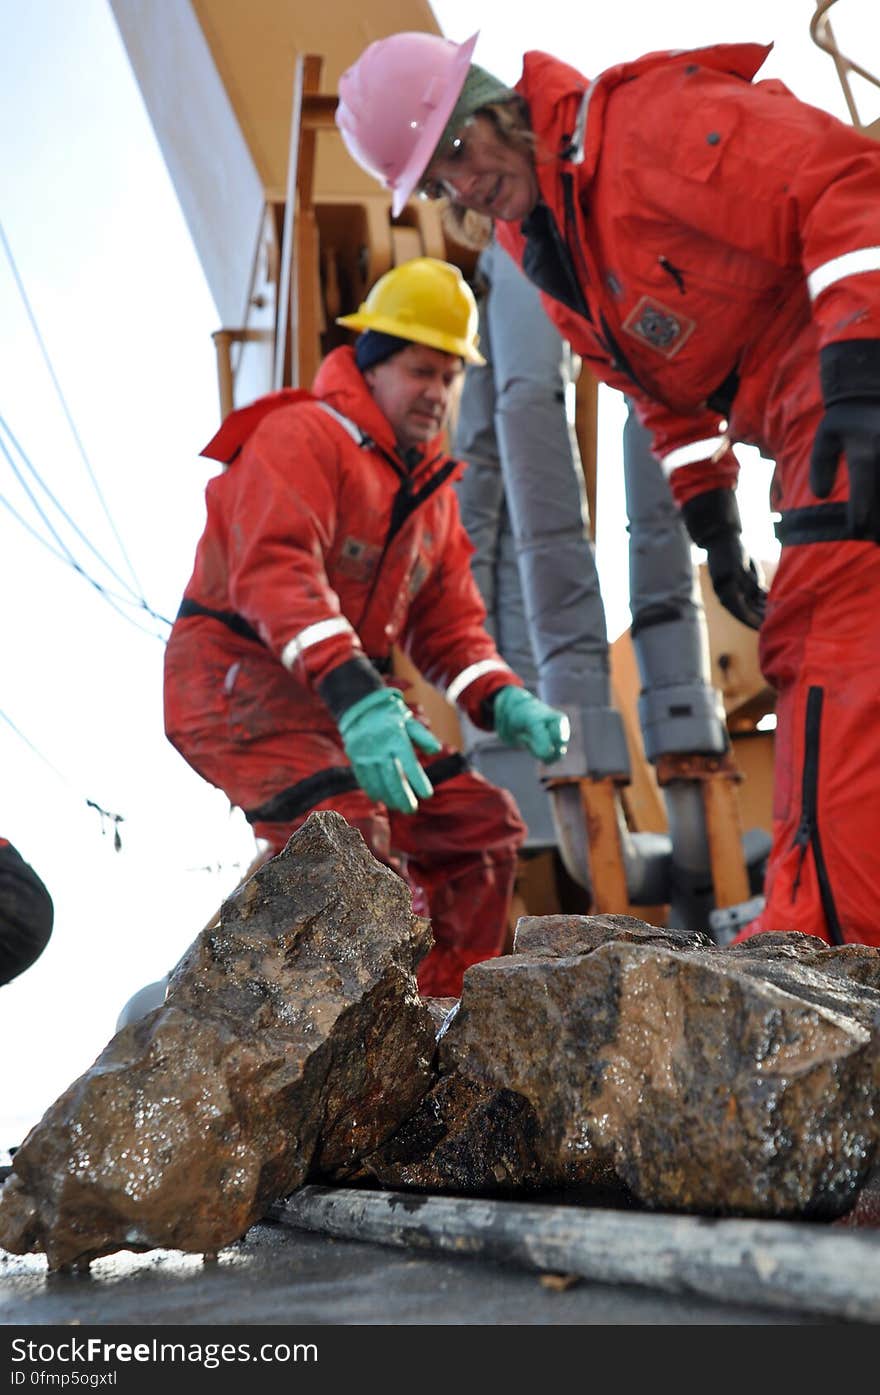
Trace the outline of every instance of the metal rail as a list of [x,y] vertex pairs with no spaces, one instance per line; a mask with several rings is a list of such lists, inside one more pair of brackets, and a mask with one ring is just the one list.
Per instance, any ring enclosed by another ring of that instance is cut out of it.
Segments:
[[831,56],[835,65],[853,125],[859,130],[880,139],[880,119],[867,123],[861,120],[850,84],[850,73],[855,73],[880,90],[880,79],[858,63],[841,53],[832,29],[828,13],[837,0],[816,0],[816,10],[810,25],[810,35],[816,45]]
[[632,1284],[729,1303],[830,1315],[855,1321],[880,1322],[880,1230],[858,1232],[820,1225],[777,1220],[725,1220],[583,1207],[307,1186],[271,1207],[266,1217],[290,1227],[358,1241],[466,1256],[605,1283]]

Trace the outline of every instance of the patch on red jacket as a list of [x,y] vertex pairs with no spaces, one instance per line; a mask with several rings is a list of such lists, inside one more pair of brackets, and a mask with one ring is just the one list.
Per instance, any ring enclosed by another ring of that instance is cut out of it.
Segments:
[[372,578],[382,551],[381,547],[364,540],[348,535],[343,542],[337,562],[339,572],[356,581],[365,582]]
[[629,334],[667,358],[673,357],[690,336],[696,326],[696,322],[678,313],[674,312],[652,297],[642,296],[623,324],[623,329]]

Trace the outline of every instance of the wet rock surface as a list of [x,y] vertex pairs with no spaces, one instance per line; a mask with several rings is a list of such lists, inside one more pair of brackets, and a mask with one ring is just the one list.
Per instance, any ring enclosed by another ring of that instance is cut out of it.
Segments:
[[374,1182],[393,1188],[413,1187],[423,1191],[452,1191],[460,1194],[504,1197],[542,1190],[546,1184],[542,1166],[539,1123],[534,1110],[524,1095],[505,1089],[496,1089],[455,1072],[441,1078],[413,1115],[380,1149],[365,1158],[361,1170],[351,1181]]
[[70,1087],[23,1142],[0,1198],[0,1244],[17,1253],[43,1251],[52,1269],[79,1265],[122,1248],[212,1252],[240,1237],[276,1201],[309,1181],[499,1198],[540,1197],[586,1205],[688,1212],[707,1216],[794,1217],[876,1225],[880,1150],[880,950],[854,946],[835,949],[803,934],[765,935],[723,950],[701,934],[659,928],[623,915],[522,917],[513,953],[468,969],[461,999],[419,999],[414,972],[430,945],[430,926],[412,913],[410,892],[337,814],[314,814],[286,847],[223,904],[218,926],[202,932],[173,975],[164,1006],[118,1033],[92,1068]]
[[17,1254],[42,1249],[52,1269],[80,1264],[118,1249],[164,1247],[209,1253],[241,1236],[274,1199],[329,1169],[343,1170],[382,1143],[416,1108],[430,1083],[436,1026],[417,992],[414,970],[431,943],[428,923],[412,914],[410,894],[402,880],[372,857],[359,834],[335,813],[312,815],[280,855],[264,866],[224,904],[218,925],[199,936],[173,975],[165,1005],[118,1033],[93,1066],[60,1097],[16,1152],[12,1175],[0,1194],[0,1244]]
[[428,998],[424,1000],[430,1014],[435,1027],[438,1039],[444,1033],[458,1008],[459,999],[455,998],[446,997],[442,998]]
[[880,993],[871,986],[877,951],[855,947],[835,951],[806,936],[767,936],[731,951],[707,945],[702,938],[640,925],[627,917],[527,917],[518,925],[514,955],[468,969],[460,1006],[439,1046],[440,1071],[487,1088],[523,1095],[538,1121],[542,1173],[549,1187],[608,1182],[611,1174],[645,1206],[718,1215],[835,1217],[851,1208],[875,1156],[878,1141]]
[[876,1162],[864,1180],[858,1193],[853,1207],[832,1223],[836,1226],[857,1229],[864,1227],[873,1228],[880,1227],[880,1163]]
[[707,934],[658,927],[624,914],[601,914],[589,916],[569,914],[555,914],[543,916],[522,916],[517,923],[514,940],[514,952],[558,958],[587,953],[610,941],[660,946],[667,949],[687,949],[699,946],[708,947],[713,943]]

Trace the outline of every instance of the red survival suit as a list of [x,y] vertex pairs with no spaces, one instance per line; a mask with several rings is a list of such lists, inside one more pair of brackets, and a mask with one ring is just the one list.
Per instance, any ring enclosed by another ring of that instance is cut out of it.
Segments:
[[229,416],[204,453],[230,466],[206,486],[207,522],[165,657],[165,724],[168,737],[195,770],[226,793],[277,853],[312,810],[335,809],[359,829],[376,856],[400,870],[395,853],[426,900],[436,944],[418,971],[421,992],[434,996],[459,995],[464,967],[499,953],[505,938],[518,850],[526,831],[512,798],[471,771],[457,751],[422,760],[436,793],[408,817],[372,802],[356,783],[333,718],[383,682],[393,645],[400,643],[426,678],[445,687],[475,723],[486,726],[484,703],[499,687],[521,683],[499,655],[483,624],[486,615],[470,571],[471,551],[449,480],[458,466],[433,442],[411,470],[397,451],[393,435],[346,346],[330,354],[317,374],[313,395],[289,390],[267,396]]
[[848,497],[847,469],[840,463],[831,505],[820,505],[810,489],[808,459],[823,409],[818,350],[835,341],[880,338],[880,146],[827,114],[800,102],[777,80],[750,85],[769,49],[755,44],[649,56],[607,71],[594,82],[544,53],[527,53],[518,90],[527,100],[537,143],[540,202],[522,225],[496,223],[497,237],[543,292],[547,311],[598,377],[633,398],[680,505],[707,490],[734,486],[739,469],[728,440],[752,443],[777,463],[783,548],[759,642],[762,670],[778,692],[773,835],[764,912],[748,931],[792,928],[829,939],[880,945],[880,549],[872,542],[847,540],[839,501]]

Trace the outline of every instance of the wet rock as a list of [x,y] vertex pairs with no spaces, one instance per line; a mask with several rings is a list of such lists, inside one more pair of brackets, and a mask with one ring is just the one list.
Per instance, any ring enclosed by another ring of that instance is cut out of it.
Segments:
[[[365,1157],[360,1168],[344,1178],[350,1182],[379,1182],[382,1186],[485,1196],[513,1195],[543,1189],[544,1180],[537,1142],[539,1130],[533,1110],[522,1096],[478,1084],[455,1073],[442,1077],[424,1098],[415,1113],[375,1152]],[[458,1014],[459,998],[433,998],[426,1000],[440,1042]],[[331,1180],[344,1180],[337,1174]]]
[[534,1111],[523,1096],[504,1089],[497,1090],[453,1073],[441,1079],[413,1115],[378,1151],[365,1158],[357,1180],[372,1180],[393,1188],[410,1187],[427,1191],[453,1191],[463,1195],[504,1196],[538,1190],[544,1186],[538,1142],[539,1127]]
[[428,998],[424,1000],[426,1006],[431,1016],[438,1038],[444,1034],[458,1008],[459,999],[452,997]]
[[482,1088],[521,1095],[538,1122],[538,1167],[546,1189],[589,1186],[613,1186],[616,1180],[613,1151],[596,1130],[589,1130],[594,1063],[591,1055],[599,1042],[612,1038],[617,1014],[615,995],[608,995],[608,983],[598,981],[590,964],[593,952],[561,955],[519,952],[495,961],[497,972],[485,974],[488,964],[473,965],[466,973],[459,1010],[439,1044],[440,1075],[455,1075]]
[[589,952],[610,941],[656,945],[672,949],[683,949],[712,945],[708,934],[655,926],[628,915],[607,913],[598,915],[556,914],[541,916],[522,916],[516,923],[513,952],[562,957]]
[[856,1197],[854,1206],[842,1216],[834,1221],[833,1225],[853,1228],[869,1227],[874,1228],[880,1227],[880,1165],[875,1163],[862,1185]]
[[774,933],[767,932],[756,935],[738,945],[727,946],[726,951],[741,961],[753,960],[760,964],[775,964],[780,966],[787,962],[816,969],[826,978],[839,978],[880,991],[880,949],[871,946],[850,944],[833,948],[820,938],[798,932]]
[[280,855],[265,865],[223,905],[218,924],[197,939],[173,975],[165,1005],[118,1033],[92,1067],[60,1097],[16,1152],[13,1171],[0,1196],[0,1244],[17,1253],[43,1249],[53,1270],[124,1248],[168,1247],[197,1252],[212,1252],[242,1235],[275,1198],[330,1169],[344,1169],[379,1146],[416,1108],[430,1084],[436,1027],[418,994],[413,970],[431,945],[428,923],[412,914],[410,893],[399,877],[372,858],[359,833],[333,812],[312,815]]
[[698,936],[669,949],[669,933],[616,917],[544,917],[517,928],[516,954],[468,969],[459,1009],[438,1047],[441,1072],[485,1088],[521,1095],[538,1121],[537,1151],[547,1187],[602,1183],[610,1172],[646,1206],[719,1215],[833,1217],[850,1208],[877,1152],[879,995],[867,982],[858,951],[817,950],[814,940],[798,948],[789,936],[747,955],[703,945]]

